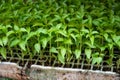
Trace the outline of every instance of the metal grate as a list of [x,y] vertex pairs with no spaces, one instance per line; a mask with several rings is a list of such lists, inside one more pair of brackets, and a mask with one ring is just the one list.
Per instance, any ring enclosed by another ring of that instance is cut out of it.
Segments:
[[[38,55],[34,56],[31,60],[30,57],[31,56],[27,55],[25,56],[24,59],[18,57],[18,53],[14,53],[14,55],[12,56],[8,55],[6,59],[4,59],[1,55],[0,57],[1,61],[14,62],[20,65],[21,66],[23,66],[26,70],[26,68],[30,68],[30,66],[34,64],[39,65],[48,66],[57,67],[72,68],[84,69],[91,70],[97,70],[104,71],[117,72],[119,73],[120,72],[120,68],[117,68],[115,64],[114,64],[115,62],[115,60],[113,61],[113,65],[109,65],[105,62],[107,61],[102,60],[104,61],[99,65],[93,65],[90,63],[88,63],[86,59],[84,54],[81,54],[81,59],[75,59],[73,55],[69,60],[65,62],[65,64],[60,63],[57,58],[54,57],[49,55],[45,52],[44,56],[42,56],[42,59],[40,55]],[[105,59],[109,57],[107,56],[106,56]]]

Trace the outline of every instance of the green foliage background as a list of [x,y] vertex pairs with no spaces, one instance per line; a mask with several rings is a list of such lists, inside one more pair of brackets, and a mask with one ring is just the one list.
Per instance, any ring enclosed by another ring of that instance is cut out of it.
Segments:
[[24,56],[29,54],[31,59],[35,54],[39,55],[44,56],[45,53],[43,51],[48,50],[50,55],[55,56],[60,62],[65,63],[65,61],[69,60],[71,56],[75,57],[77,59],[81,58],[81,53],[84,53],[86,55],[86,59],[94,64],[100,64],[103,59],[104,55],[105,57],[108,52],[109,56],[109,59],[107,60],[108,64],[112,64],[112,62],[113,58],[117,58],[119,62],[120,59],[120,54],[114,55],[114,49],[118,49],[119,51],[120,45],[120,12],[119,7],[120,3],[119,0],[0,0],[0,51],[1,55],[5,58],[6,58],[8,53],[9,54],[13,55],[14,54],[16,49],[22,54],[18,57],[24,58]]

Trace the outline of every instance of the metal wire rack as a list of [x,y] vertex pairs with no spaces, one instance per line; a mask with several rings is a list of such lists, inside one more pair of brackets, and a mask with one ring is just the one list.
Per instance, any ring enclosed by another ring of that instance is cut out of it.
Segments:
[[[29,54],[25,56],[24,55],[24,59],[18,57],[18,54],[20,53],[14,53],[14,55],[12,56],[8,55],[6,59],[4,59],[1,55],[0,58],[3,63],[5,61],[10,62],[14,62],[18,64],[19,64],[19,65],[24,67],[24,69],[29,68],[31,68],[29,67],[33,64],[46,66],[57,67],[72,68],[84,69],[89,70],[97,70],[104,71],[117,72],[119,73],[120,72],[120,68],[117,68],[115,63],[114,65],[115,61],[116,62],[113,58],[113,65],[109,65],[105,62],[107,61],[102,60],[104,61],[102,63],[98,65],[96,64],[94,65],[90,63],[88,63],[85,57],[86,57],[85,54],[81,54],[81,58],[79,59],[75,59],[73,55],[69,60],[67,60],[66,59],[65,64],[60,63],[56,57],[52,56],[50,55],[52,54],[47,54],[45,51],[45,55],[41,57],[39,56],[41,55],[36,55],[32,58],[31,59]],[[106,56],[104,59],[108,58],[110,56]]]

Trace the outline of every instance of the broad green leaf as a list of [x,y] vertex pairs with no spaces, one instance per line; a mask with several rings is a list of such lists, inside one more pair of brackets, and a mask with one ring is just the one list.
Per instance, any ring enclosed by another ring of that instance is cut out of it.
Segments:
[[3,44],[6,45],[7,45],[8,39],[7,37],[3,37],[2,40]]
[[63,14],[62,18],[64,19],[70,15],[68,12],[67,14]]
[[10,25],[6,25],[6,28],[12,28],[12,26]]
[[76,59],[80,58],[81,52],[81,50],[80,49],[76,49],[74,55],[75,53]]
[[68,29],[69,34],[73,33],[74,32],[79,33],[78,29],[74,28],[69,28],[71,29]]
[[40,51],[40,45],[41,44],[37,43],[34,45],[35,50],[39,53]]
[[88,16],[89,23],[88,21],[89,24],[89,27],[92,27],[92,16]]
[[99,56],[100,57],[104,57],[106,55],[104,53],[100,53]]
[[6,26],[2,26],[3,28],[2,29],[3,33],[7,33],[8,30],[7,30]]
[[86,19],[81,22],[84,24],[88,22],[88,19]]
[[64,64],[65,62],[65,58],[59,53],[58,55],[58,59],[60,62]]
[[3,46],[3,43],[1,38],[0,41],[0,45]]
[[102,61],[102,57],[93,57],[92,64],[96,64],[94,63],[100,64]]
[[61,51],[60,50],[61,53],[61,55],[64,59],[66,52],[66,48],[62,47],[60,47]]
[[95,19],[94,21],[93,19],[93,23],[94,25],[99,27],[100,26],[100,22],[99,21]]
[[58,38],[54,41],[57,42],[61,42],[65,40],[62,38]]
[[41,26],[44,26],[43,23],[34,23],[35,24],[31,27]]
[[47,38],[44,38],[40,41],[42,41],[42,46],[44,49],[47,45],[47,41],[48,42]]
[[56,25],[56,28],[59,29],[62,27],[62,23],[60,23]]
[[90,39],[92,46],[94,43],[94,36],[91,36]]
[[57,29],[53,27],[51,27],[48,31],[48,33],[54,32],[55,30],[55,33]]
[[92,64],[96,64],[94,63],[100,64],[102,61],[102,57],[104,57],[104,54],[102,53],[97,52],[93,54],[92,53],[92,57],[93,61],[92,59]]
[[58,18],[54,18],[50,20],[49,24],[53,24],[53,22],[58,20]]
[[76,36],[75,35],[71,33],[70,35],[74,40],[76,43]]
[[16,39],[12,41],[10,45],[10,47],[17,46],[15,45],[19,44],[20,40],[18,39]]
[[113,37],[112,38],[116,44],[120,39],[120,36],[116,36],[115,34],[111,36]]
[[91,42],[87,41],[83,44],[85,44],[91,48],[96,48],[96,46],[92,45]]
[[20,28],[16,25],[14,25],[14,30],[18,31],[19,29]]
[[67,34],[65,30],[60,30],[57,32],[65,37],[67,37]]
[[14,33],[14,31],[9,31],[6,33],[7,37]]
[[92,31],[92,34],[98,34],[98,31]]
[[51,47],[50,50],[50,52],[54,53],[58,53],[58,52],[55,47]]
[[28,35],[30,32],[31,28],[29,27],[26,28]]
[[79,15],[81,18],[82,19],[84,17],[85,11],[84,12],[85,9],[83,5],[81,5],[80,10],[81,11],[77,13],[81,14]]
[[20,48],[25,51],[26,51],[25,44],[26,46],[26,42],[25,41],[21,41],[19,44]]
[[104,36],[107,41],[108,39],[108,34],[106,33],[102,36]]
[[101,46],[103,47],[99,47],[101,51],[104,51],[106,48],[106,46]]
[[110,38],[109,37],[106,41],[109,43],[113,43],[112,39]]
[[85,33],[89,33],[89,30],[84,28],[83,27],[81,31]]
[[108,46],[111,50],[113,48],[113,44],[111,43],[109,43]]
[[38,28],[37,32],[40,33],[47,34],[47,29],[39,28]]
[[117,44],[120,48],[120,41],[118,41]]
[[61,16],[59,15],[54,15],[56,20],[60,20],[61,18]]
[[88,59],[90,59],[92,51],[90,50],[92,49],[86,48],[85,51],[85,53]]
[[97,57],[99,56],[99,52],[94,53],[92,54],[92,58]]
[[105,32],[110,33],[114,33],[114,30],[108,29],[106,29]]
[[67,53],[69,54],[73,53],[72,52],[70,48],[67,48]]
[[27,37],[26,40],[27,41],[28,40],[35,35],[35,32],[30,32]]
[[63,41],[65,42],[63,43],[68,44],[72,44],[72,43],[71,39],[67,39]]
[[6,49],[2,47],[0,50],[0,52],[3,58],[6,59]]
[[20,31],[22,32],[26,32],[28,31],[24,28],[20,28]]

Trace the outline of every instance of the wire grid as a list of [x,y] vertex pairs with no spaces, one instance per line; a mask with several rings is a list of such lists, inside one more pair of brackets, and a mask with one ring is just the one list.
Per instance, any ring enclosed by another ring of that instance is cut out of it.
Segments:
[[[30,60],[30,56],[29,54],[24,57],[24,59],[17,57],[19,56],[17,55],[21,53],[13,53],[15,54],[12,56],[8,55],[6,59],[4,59],[1,55],[0,57],[1,61],[14,62],[18,64],[19,64],[19,65],[24,67],[24,69],[29,68],[31,68],[29,67],[33,64],[45,66],[59,67],[72,68],[84,69],[89,70],[95,70],[106,71],[117,72],[119,69],[116,68],[116,65],[111,65],[111,66],[105,63],[107,62],[103,60],[104,61],[100,64],[98,65],[94,64],[96,65],[92,65],[92,64],[87,62],[86,57],[84,53],[82,55],[81,53],[81,58],[77,59],[76,60],[74,56],[70,56],[72,57],[67,61],[65,61],[65,64],[60,63],[60,61],[57,61],[59,60],[47,51],[45,51],[44,54],[44,56],[40,57],[40,55],[36,55],[31,59]],[[108,56],[104,57],[106,58],[110,57]],[[115,63],[115,61],[112,62]]]

